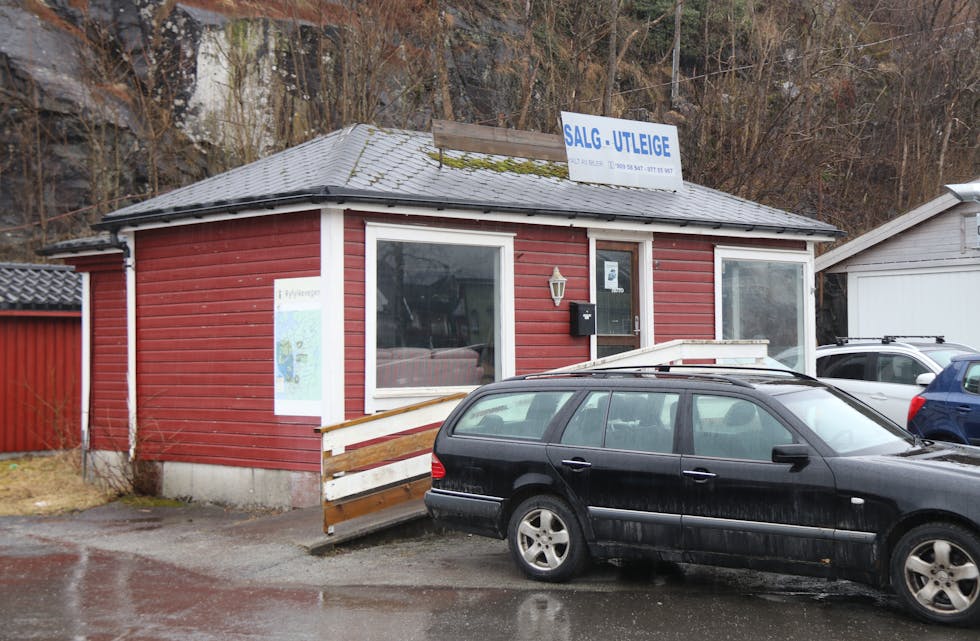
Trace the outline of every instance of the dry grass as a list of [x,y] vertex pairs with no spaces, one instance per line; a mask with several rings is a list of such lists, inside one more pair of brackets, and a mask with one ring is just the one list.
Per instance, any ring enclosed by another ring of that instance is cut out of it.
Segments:
[[81,474],[80,451],[74,450],[50,456],[0,460],[0,516],[25,515],[47,515],[88,509],[111,501],[115,495],[83,481]]

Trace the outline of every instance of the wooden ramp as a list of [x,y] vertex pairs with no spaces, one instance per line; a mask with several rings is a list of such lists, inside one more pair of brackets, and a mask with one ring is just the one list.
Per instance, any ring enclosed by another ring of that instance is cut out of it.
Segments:
[[317,429],[322,436],[322,468],[323,530],[329,537],[337,534],[337,525],[407,502],[418,502],[430,486],[431,449],[439,426],[466,394],[459,393]]

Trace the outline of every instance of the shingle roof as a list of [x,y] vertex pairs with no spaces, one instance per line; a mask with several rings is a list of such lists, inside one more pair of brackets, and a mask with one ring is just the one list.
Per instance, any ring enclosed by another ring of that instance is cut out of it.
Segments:
[[65,266],[7,263],[0,263],[0,310],[76,310],[81,308],[82,288],[80,274],[75,273],[73,267]]
[[[446,150],[441,164],[430,133],[354,125],[216,176],[108,214],[94,227],[106,229],[152,221],[167,221],[183,217],[308,202],[360,202],[519,213],[605,219],[798,233],[828,237],[842,234],[835,226],[686,182],[678,192],[630,187],[588,184],[522,170],[501,169],[506,157]],[[564,167],[564,163],[529,161],[542,168]]]

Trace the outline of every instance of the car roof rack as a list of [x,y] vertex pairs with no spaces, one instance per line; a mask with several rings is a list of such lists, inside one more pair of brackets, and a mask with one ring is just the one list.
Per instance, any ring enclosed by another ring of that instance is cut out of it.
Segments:
[[835,337],[834,341],[836,345],[841,346],[845,345],[851,341],[879,341],[883,344],[889,344],[899,342],[899,339],[928,339],[933,340],[937,345],[946,343],[944,335],[885,335],[877,337]]
[[727,383],[741,387],[753,388],[751,384],[741,379],[716,372],[720,370],[735,371],[747,373],[776,374],[802,380],[815,380],[810,376],[791,370],[773,368],[702,364],[656,364],[647,365],[613,366],[583,370],[569,371],[543,372],[515,377],[509,380],[524,380],[537,378],[560,377],[605,377],[622,376],[686,379],[698,379],[708,381]]

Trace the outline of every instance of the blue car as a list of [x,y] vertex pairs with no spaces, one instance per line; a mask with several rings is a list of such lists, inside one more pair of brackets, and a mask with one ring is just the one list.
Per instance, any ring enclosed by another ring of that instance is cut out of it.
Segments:
[[968,354],[955,357],[923,392],[913,398],[910,404],[907,423],[909,431],[930,440],[938,440],[980,446],[980,355]]

